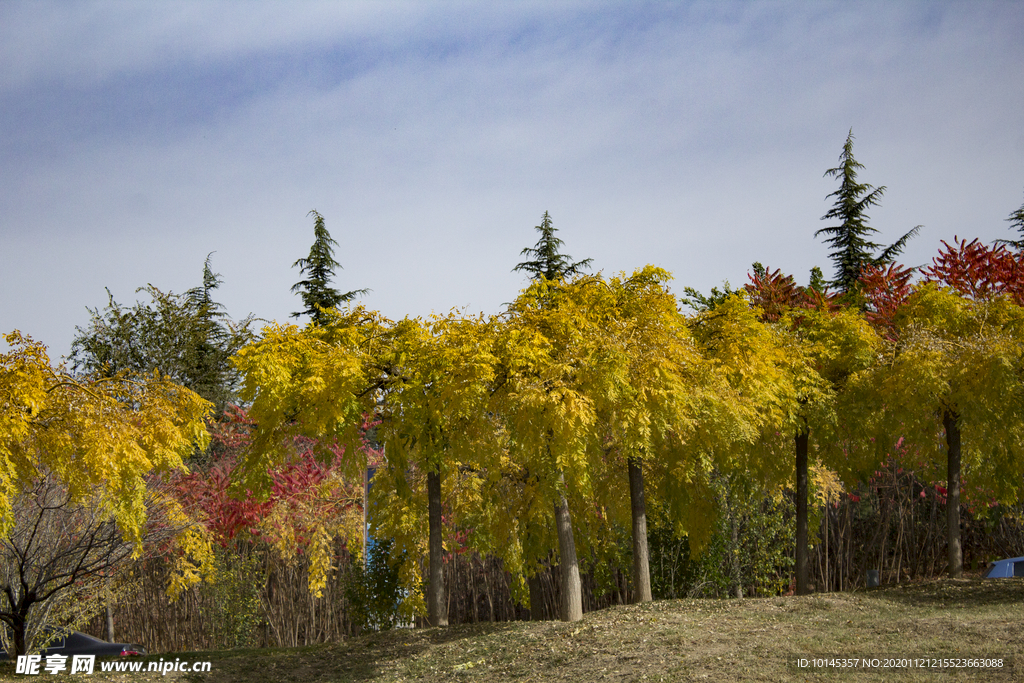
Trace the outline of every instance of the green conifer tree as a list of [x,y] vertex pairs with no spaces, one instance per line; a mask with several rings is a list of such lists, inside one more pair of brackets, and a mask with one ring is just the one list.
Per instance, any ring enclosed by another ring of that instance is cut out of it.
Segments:
[[811,268],[808,288],[817,292],[824,294],[827,288],[827,283],[824,278],[823,273],[820,267],[815,266]]
[[886,188],[857,182],[857,170],[865,167],[854,159],[852,147],[854,138],[851,129],[845,142],[839,166],[827,170],[824,175],[840,179],[840,188],[827,196],[836,198],[834,206],[823,216],[821,220],[838,220],[839,224],[820,229],[815,232],[815,237],[826,235],[825,241],[834,249],[829,255],[835,265],[835,278],[829,283],[844,294],[854,289],[864,267],[868,265],[888,265],[902,252],[908,240],[919,232],[921,226],[916,226],[893,244],[883,249],[879,255],[873,255],[881,246],[868,238],[878,231],[868,225],[867,208],[877,205]]
[[314,241],[307,258],[299,258],[292,267],[300,267],[300,274],[306,278],[292,286],[291,291],[300,293],[304,307],[303,311],[292,313],[291,318],[309,314],[315,324],[322,325],[327,321],[324,311],[338,307],[342,303],[353,300],[357,296],[368,293],[368,289],[354,290],[343,294],[329,284],[334,275],[334,269],[343,267],[333,258],[333,247],[338,244],[330,235],[325,226],[324,218],[314,208],[308,215],[314,216]]
[[570,255],[560,254],[559,249],[563,245],[563,241],[553,235],[557,231],[553,226],[549,213],[545,211],[541,225],[534,228],[541,233],[540,239],[533,248],[524,248],[520,254],[524,256],[533,257],[533,260],[521,262],[514,268],[513,272],[525,271],[531,274],[531,279],[539,280],[543,277],[548,280],[563,279],[576,275],[585,269],[589,269],[592,259],[586,259],[573,263]]
[[737,293],[740,290],[733,290],[728,280],[725,280],[721,290],[717,286],[712,288],[709,295],[705,295],[695,288],[689,287],[684,287],[684,295],[680,300],[694,311],[699,313],[713,310],[724,302],[731,296]]
[[1019,251],[1024,251],[1024,203],[1006,219],[1011,225],[1011,230],[1016,230],[1022,239],[1017,240],[996,240],[996,245],[1005,245],[1013,248]]

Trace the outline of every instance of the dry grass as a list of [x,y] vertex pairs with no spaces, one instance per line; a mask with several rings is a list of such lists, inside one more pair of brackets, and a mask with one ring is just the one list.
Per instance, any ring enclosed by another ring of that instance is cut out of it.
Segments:
[[[471,681],[489,683],[500,681],[647,681],[712,680],[770,681],[791,680],[926,681],[965,680],[1024,680],[1024,580],[962,579],[887,587],[867,592],[746,600],[678,600],[615,608],[587,614],[580,623],[524,622],[463,626],[446,629],[404,630],[368,635],[338,644],[295,649],[236,651],[180,654],[183,660],[212,660],[213,668],[210,674],[151,674],[93,675],[89,680],[213,682],[237,683],[322,682]],[[814,670],[797,667],[797,658],[827,657],[1002,658],[1003,669],[896,669]],[[17,678],[10,664],[0,670],[0,678]],[[66,678],[42,674],[47,681]]]

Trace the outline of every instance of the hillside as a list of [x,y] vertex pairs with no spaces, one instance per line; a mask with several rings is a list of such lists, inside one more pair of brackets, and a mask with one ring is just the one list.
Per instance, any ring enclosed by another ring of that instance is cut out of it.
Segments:
[[[366,635],[343,643],[288,650],[255,650],[164,655],[164,660],[213,661],[210,674],[95,674],[90,680],[143,680],[222,681],[226,683],[361,681],[379,683],[403,681],[557,681],[802,680],[914,681],[919,680],[1024,680],[1024,581],[965,579],[886,587],[868,592],[741,600],[673,600],[588,613],[580,623],[526,622],[467,625],[446,629],[402,630]],[[1003,669],[884,669],[885,658],[1002,658]],[[857,670],[813,670],[797,667],[798,657],[856,658]],[[9,665],[1,671],[5,678],[19,678]],[[878,668],[863,668],[865,659],[879,659]],[[48,681],[64,678],[42,674]]]

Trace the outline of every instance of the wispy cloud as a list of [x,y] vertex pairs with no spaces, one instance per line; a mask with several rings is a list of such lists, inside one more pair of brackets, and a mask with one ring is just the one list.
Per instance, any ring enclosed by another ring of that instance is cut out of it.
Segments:
[[512,298],[522,279],[509,272],[544,210],[550,210],[571,254],[609,270],[630,269],[651,262],[670,268],[681,282],[706,288],[728,277],[738,282],[755,259],[805,276],[811,265],[828,266],[825,248],[812,239],[832,187],[823,170],[835,163],[847,130],[853,126],[865,181],[890,188],[873,221],[888,239],[921,222],[927,227],[907,257],[924,262],[954,232],[990,239],[1005,234],[1003,218],[1020,204],[1024,173],[1023,9],[1014,3],[825,3],[509,4],[257,3],[5,3],[0,5],[0,156],[10,179],[0,189],[0,263],[9,284],[0,295],[2,327],[24,327],[63,352],[86,307],[103,304],[105,285],[126,301],[145,282],[180,291],[196,283],[206,252],[225,277],[224,296],[230,312],[282,319],[296,307],[290,263],[309,249],[309,208],[319,208],[341,246],[340,288],[372,287],[368,303],[395,317],[464,305],[492,312]]

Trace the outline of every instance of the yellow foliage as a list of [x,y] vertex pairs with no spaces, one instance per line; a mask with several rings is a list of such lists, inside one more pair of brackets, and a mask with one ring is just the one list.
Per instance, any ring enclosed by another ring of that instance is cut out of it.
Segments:
[[259,340],[241,349],[232,361],[244,375],[241,398],[251,403],[249,414],[256,424],[252,443],[243,456],[239,470],[245,477],[236,486],[265,494],[269,487],[268,469],[284,460],[292,437],[299,434],[318,439],[335,435],[345,447],[349,474],[357,475],[365,463],[358,458],[363,415],[372,411],[378,397],[374,383],[378,380],[377,364],[379,341],[389,322],[376,314],[358,307],[344,314],[331,311],[328,325],[301,329],[296,326],[273,324],[265,328]]
[[308,550],[310,563],[308,577],[308,585],[310,593],[316,597],[321,597],[330,575],[335,568],[332,561],[333,555],[333,538],[331,532],[322,526],[317,526],[313,532],[314,536]]
[[378,434],[386,445],[389,462],[401,468],[412,462],[425,470],[435,471],[474,462],[491,454],[495,438],[495,425],[487,414],[486,405],[494,377],[494,358],[491,352],[491,324],[481,317],[469,318],[451,314],[447,316],[433,316],[426,321],[407,318],[393,327],[386,353],[380,360],[387,370],[386,399]]
[[171,574],[167,591],[171,601],[176,601],[184,591],[202,581],[209,581],[215,576],[217,568],[214,550],[209,538],[201,528],[193,525],[186,528],[178,537],[176,543],[178,552]]
[[841,495],[845,490],[844,486],[836,473],[825,466],[820,464],[815,464],[808,467],[810,482],[814,497],[821,506],[838,504]]
[[112,514],[126,538],[141,544],[148,492],[144,478],[151,473],[184,469],[184,459],[196,449],[205,447],[209,439],[204,423],[211,405],[193,392],[157,374],[139,377],[120,375],[103,379],[73,377],[61,367],[52,367],[43,345],[15,331],[4,337],[13,350],[0,355],[0,535],[6,534],[13,524],[11,498],[41,471],[49,471],[65,484],[73,500],[95,499]]
[[[882,399],[879,408],[867,421],[873,434],[902,434],[924,459],[944,466],[947,446],[941,417],[947,412],[957,417],[963,441],[963,467],[973,486],[991,491],[998,501],[1009,504],[1021,498],[1020,472],[1024,464],[1024,362],[1024,309],[1005,296],[974,300],[958,294],[955,290],[930,283],[917,287],[897,313],[894,338],[886,348],[883,363],[866,386]],[[892,445],[878,436],[880,451]]]

